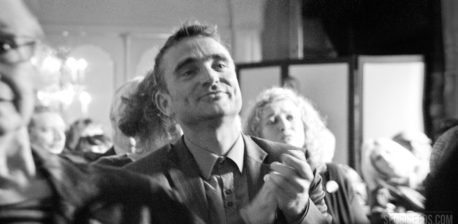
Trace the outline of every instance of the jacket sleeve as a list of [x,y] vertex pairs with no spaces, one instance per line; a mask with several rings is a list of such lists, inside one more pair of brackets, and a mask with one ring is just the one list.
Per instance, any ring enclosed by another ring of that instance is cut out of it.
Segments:
[[277,216],[275,224],[317,224],[326,223],[328,224],[332,222],[332,216],[328,212],[328,210],[324,200],[325,194],[323,190],[321,181],[321,177],[315,169],[314,174],[314,178],[310,186],[309,193],[309,202],[305,209],[305,210],[301,218],[291,223],[287,222],[285,217],[280,210],[277,210]]
[[325,203],[325,193],[323,190],[321,177],[315,168],[314,173],[314,178],[310,184],[309,195],[309,203],[301,219],[297,220],[294,224],[323,223],[331,223],[332,219],[331,215],[328,213],[328,209]]

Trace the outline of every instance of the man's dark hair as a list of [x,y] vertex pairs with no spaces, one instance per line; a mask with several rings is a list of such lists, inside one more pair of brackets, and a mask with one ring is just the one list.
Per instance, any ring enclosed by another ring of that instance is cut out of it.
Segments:
[[162,129],[168,131],[168,138],[173,139],[181,134],[180,130],[177,126],[174,118],[168,117],[159,110],[154,99],[157,93],[161,91],[168,92],[163,72],[163,57],[170,48],[176,45],[184,39],[196,37],[210,37],[221,43],[221,40],[218,34],[215,26],[209,26],[195,22],[183,24],[175,33],[168,38],[158,53],[155,59],[155,64],[153,70],[148,73],[139,85],[136,93],[131,97],[130,104],[126,113],[128,115],[121,119],[119,127],[126,135],[133,136],[147,137],[156,129]]
[[179,29],[171,36],[167,40],[164,45],[160,50],[155,59],[155,64],[154,69],[152,73],[154,83],[160,90],[164,91],[168,91],[165,81],[163,71],[161,66],[163,62],[163,58],[168,49],[174,46],[181,41],[187,38],[198,37],[198,36],[205,37],[209,37],[221,42],[220,36],[218,35],[217,30],[215,26],[210,26],[201,24],[196,22],[191,24],[185,24]]

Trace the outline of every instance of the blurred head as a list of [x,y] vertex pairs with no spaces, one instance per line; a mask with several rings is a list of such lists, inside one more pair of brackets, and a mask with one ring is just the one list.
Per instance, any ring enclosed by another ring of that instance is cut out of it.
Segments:
[[129,101],[131,97],[136,91],[140,82],[143,80],[143,77],[137,77],[130,80],[122,85],[117,89],[116,89],[110,109],[110,119],[113,132],[113,136],[112,136],[114,147],[116,154],[132,153],[135,146],[135,138],[127,136],[121,131],[119,127],[121,118],[125,115],[122,115],[126,112],[128,107],[130,106]]
[[381,182],[386,183],[402,183],[398,181],[403,181],[403,184],[408,184],[409,178],[415,175],[415,170],[419,163],[418,159],[407,149],[389,138],[379,138],[377,139],[370,139],[364,142],[362,148],[363,153],[362,164],[362,174],[370,189],[375,189]]
[[[311,102],[290,89],[278,87],[273,87],[260,93],[256,99],[254,106],[248,113],[245,130],[247,134],[264,138],[292,145],[298,147],[305,148],[310,152],[310,156],[322,163],[327,161],[320,161],[324,158],[328,158],[333,156],[335,144],[335,138],[326,127],[324,122],[319,113],[313,106]],[[326,156],[322,153],[329,154]],[[328,141],[330,144],[326,145]]]
[[84,118],[76,120],[70,125],[70,126],[67,131],[67,137],[66,146],[69,150],[73,151],[76,150],[78,144],[80,140],[80,138],[90,136],[100,135],[104,135],[104,131],[100,125],[89,118]]
[[[178,139],[181,135],[181,129],[172,117],[163,116],[158,109],[151,96],[153,87],[146,78],[142,80],[137,79],[126,86],[126,88],[133,87],[129,90],[135,90],[127,98],[123,98],[122,103],[118,104],[121,109],[118,109],[113,118],[117,116],[117,138],[122,138],[124,143],[116,142],[114,143],[120,145],[122,144],[126,147],[130,147],[131,158],[139,158],[148,153],[155,150],[171,141]],[[151,73],[149,73],[147,77],[151,77]],[[127,136],[125,137],[119,137],[119,135]],[[126,138],[130,142],[125,142]],[[140,83],[135,84],[138,80]],[[118,147],[116,144],[114,148]]]
[[61,115],[56,111],[50,108],[41,106],[37,106],[34,111],[32,118],[28,126],[28,130],[30,138],[30,142],[32,147],[38,150],[46,150],[52,153],[56,154],[60,154],[64,150],[66,137],[65,134],[66,126],[64,121]]
[[21,0],[2,0],[0,3],[0,137],[21,127],[24,127],[28,123],[33,111],[33,104],[34,95],[33,91],[32,76],[37,73],[30,60],[34,56],[36,47],[42,35],[42,31],[36,19],[30,12]]
[[417,131],[402,131],[394,136],[393,139],[395,141],[409,150],[420,160],[429,161],[430,156],[432,148],[431,144],[431,140],[423,132]]

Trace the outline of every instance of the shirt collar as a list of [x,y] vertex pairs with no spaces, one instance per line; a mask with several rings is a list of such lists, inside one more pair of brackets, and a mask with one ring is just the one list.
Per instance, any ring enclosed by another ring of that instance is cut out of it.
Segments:
[[187,138],[182,138],[186,146],[189,150],[193,156],[197,163],[201,174],[205,179],[210,179],[214,165],[215,165],[219,158],[224,157],[231,159],[237,166],[241,174],[243,170],[244,152],[244,143],[243,139],[240,134],[239,136],[234,144],[225,156],[220,156],[212,152],[207,149],[201,147],[188,140],[184,140]]

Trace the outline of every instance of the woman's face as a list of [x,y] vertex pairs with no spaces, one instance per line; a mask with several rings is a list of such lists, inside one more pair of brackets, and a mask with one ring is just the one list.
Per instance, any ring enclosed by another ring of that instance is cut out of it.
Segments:
[[294,146],[299,147],[303,147],[305,143],[305,134],[304,125],[301,118],[301,114],[299,108],[290,100],[285,99],[283,100],[275,101],[270,104],[265,106],[261,114],[261,137],[274,141],[279,142],[285,143]]
[[62,152],[65,146],[65,138],[66,140],[65,131],[65,122],[59,114],[52,112],[44,112],[33,115],[33,125],[29,129],[30,138],[31,144],[35,149],[42,150],[47,150],[54,154],[58,154]]

